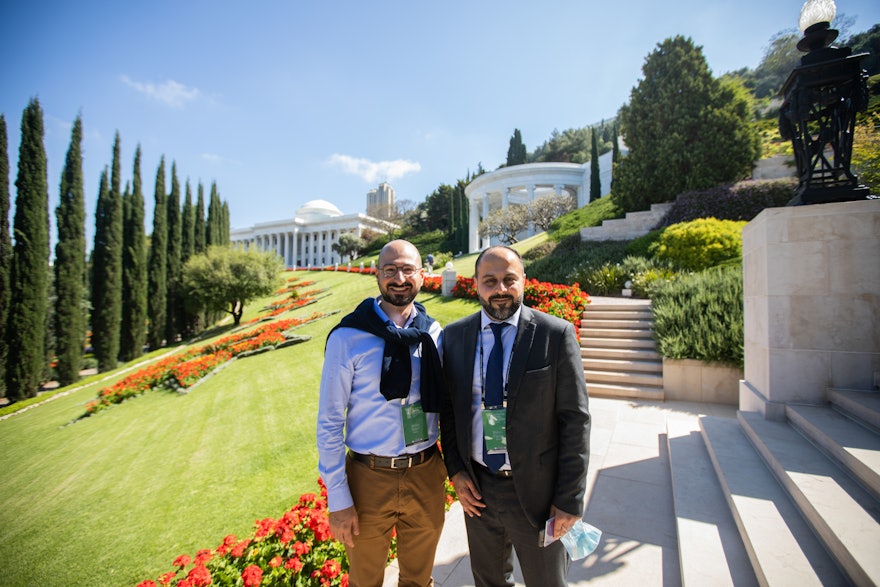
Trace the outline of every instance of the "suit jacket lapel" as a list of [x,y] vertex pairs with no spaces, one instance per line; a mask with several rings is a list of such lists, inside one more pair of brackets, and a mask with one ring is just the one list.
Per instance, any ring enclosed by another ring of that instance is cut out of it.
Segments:
[[508,409],[515,400],[527,364],[527,360],[530,353],[536,329],[532,311],[523,305],[522,308],[513,349],[508,377]]

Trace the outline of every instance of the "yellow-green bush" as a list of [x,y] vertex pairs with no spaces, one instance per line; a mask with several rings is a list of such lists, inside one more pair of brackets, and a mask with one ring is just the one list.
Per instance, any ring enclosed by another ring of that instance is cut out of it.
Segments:
[[742,228],[746,225],[745,221],[720,220],[713,218],[702,218],[689,222],[673,225],[663,230],[657,241],[650,248],[652,254],[658,259],[670,261],[680,268],[698,271],[715,266],[726,261],[740,258],[742,254]]

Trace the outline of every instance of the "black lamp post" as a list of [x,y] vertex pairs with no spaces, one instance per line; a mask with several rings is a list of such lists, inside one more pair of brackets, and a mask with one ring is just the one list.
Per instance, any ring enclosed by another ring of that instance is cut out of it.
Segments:
[[805,36],[797,44],[798,49],[806,53],[784,84],[781,92],[784,99],[780,112],[779,127],[783,139],[790,139],[793,145],[799,181],[795,196],[787,205],[800,205],[868,199],[870,192],[850,169],[856,113],[866,111],[868,101],[867,74],[861,67],[860,62],[868,53],[853,55],[851,48],[831,46],[839,31],[829,28],[837,10],[832,0],[807,0],[802,8],[799,25]]

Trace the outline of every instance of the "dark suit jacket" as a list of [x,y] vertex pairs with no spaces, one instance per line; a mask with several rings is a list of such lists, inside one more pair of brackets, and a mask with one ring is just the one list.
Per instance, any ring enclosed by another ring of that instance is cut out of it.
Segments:
[[[572,324],[563,320],[523,306],[511,358],[508,385],[507,424],[507,447],[516,493],[531,524],[541,529],[549,514],[551,504],[568,513],[582,515],[589,455],[590,416],[588,410],[588,399],[578,339]],[[472,422],[471,413],[473,376],[480,322],[480,312],[447,325],[443,334],[443,359],[447,388],[441,411],[441,443],[449,478],[464,469],[476,483],[472,462]]]

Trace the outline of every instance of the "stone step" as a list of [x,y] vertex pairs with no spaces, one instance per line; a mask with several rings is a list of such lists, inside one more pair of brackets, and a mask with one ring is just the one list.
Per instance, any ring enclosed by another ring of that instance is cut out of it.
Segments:
[[634,373],[660,373],[662,376],[663,368],[662,361],[639,360],[594,358],[584,358],[582,361],[585,371],[616,371]]
[[662,364],[662,356],[654,350],[643,349],[609,348],[585,347],[581,349],[581,358],[600,359],[623,360],[658,361]]
[[676,520],[682,586],[746,587],[758,584],[747,553],[713,467],[696,419],[671,419],[667,420],[667,439],[674,508]]
[[662,369],[660,374],[652,373],[593,370],[585,370],[585,379],[588,385],[591,383],[605,383],[617,385],[634,386],[643,386],[663,388],[663,384]]
[[638,310],[622,311],[616,310],[605,310],[591,309],[588,305],[587,308],[582,314],[582,319],[590,320],[594,319],[601,320],[628,320],[632,319],[645,320],[653,320],[653,313],[649,308]]
[[736,421],[722,418],[702,417],[700,421],[701,432],[717,476],[747,552],[759,584],[767,586],[795,586],[846,585],[848,581],[813,533],[795,505],[771,473]]
[[590,317],[581,320],[581,328],[590,329],[611,329],[634,330],[652,330],[653,326],[652,320],[624,319],[597,319]]
[[652,304],[650,300],[640,299],[631,299],[625,303],[604,303],[593,300],[585,307],[585,312],[606,311],[635,312],[650,311]]
[[826,395],[834,408],[880,431],[880,393],[873,391],[838,389],[828,389]]
[[582,348],[629,349],[646,349],[651,350],[656,349],[656,342],[651,338],[645,338],[637,339],[613,337],[615,338],[598,338],[586,336],[581,333],[580,340]]
[[770,421],[753,412],[739,412],[738,417],[744,431],[821,540],[843,570],[856,585],[873,585],[880,580],[880,558],[877,554],[877,547],[880,543],[880,509],[876,500],[864,489],[787,423]]
[[653,334],[653,330],[649,328],[645,329],[587,328],[580,328],[579,336],[582,338],[621,338],[644,339],[652,339]]
[[586,384],[589,396],[600,397],[644,399],[649,400],[660,401],[664,401],[664,393],[662,387],[659,388],[651,386],[623,385],[587,381]]
[[786,416],[795,427],[854,477],[873,494],[874,499],[880,500],[880,435],[829,407],[820,406],[786,405]]

